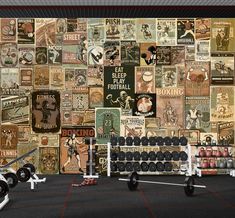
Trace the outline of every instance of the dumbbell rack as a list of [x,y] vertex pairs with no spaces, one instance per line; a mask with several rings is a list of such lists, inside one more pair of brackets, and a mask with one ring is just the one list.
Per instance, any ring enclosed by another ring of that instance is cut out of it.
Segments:
[[[174,163],[184,162],[187,167],[184,170],[182,169],[178,171],[165,171],[161,172],[157,171],[152,172],[148,171],[147,172],[139,171],[138,174],[141,175],[186,175],[191,176],[192,174],[191,153],[191,147],[188,143],[186,146],[164,146],[166,145],[160,146],[149,146],[151,145],[143,146],[144,145],[136,146],[126,146],[128,145],[121,146],[117,145],[117,146],[112,147],[110,142],[108,142],[107,145],[107,176],[110,177],[111,175],[111,164],[114,162],[125,162],[123,163],[132,162],[139,162],[140,164],[143,162],[149,163],[152,162],[156,164],[158,162],[163,162],[161,163],[168,162],[176,162]],[[128,160],[120,161],[112,161],[111,158],[111,153],[113,148],[120,151],[138,150],[141,151],[145,150],[154,151],[158,151],[161,149],[175,149],[181,151],[183,150],[187,153],[188,157],[187,161],[180,161],[182,160],[176,161],[172,161],[174,160],[168,161],[160,161],[156,159],[155,161],[149,160],[141,160],[137,161],[131,160],[133,161]],[[124,171],[120,172],[118,171],[116,172],[122,175],[127,175],[131,172],[129,171]]]
[[[224,145],[218,144],[220,145],[215,145],[209,144],[211,145],[203,144],[197,144],[192,146],[196,147],[196,152],[195,156],[196,160],[196,168],[194,169],[193,170],[198,177],[202,177],[202,175],[229,175],[233,177],[235,177],[235,157],[231,155],[227,156],[213,156],[215,155],[209,156],[203,156],[203,157],[199,155],[199,148],[204,148],[205,150],[209,148],[209,147],[213,149],[213,148],[220,149],[228,148],[230,150],[230,154],[231,153],[233,146],[229,145]],[[229,159],[233,160],[233,167],[229,168],[226,167],[222,168],[221,168],[217,166],[213,168],[209,167],[205,168],[202,167],[203,160],[207,160],[209,164],[209,161],[212,159],[217,162],[218,161],[222,161],[220,160],[226,161]]]

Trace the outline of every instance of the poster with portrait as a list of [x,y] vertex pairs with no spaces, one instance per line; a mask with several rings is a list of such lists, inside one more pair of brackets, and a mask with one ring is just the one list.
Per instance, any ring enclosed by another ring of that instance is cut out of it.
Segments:
[[120,40],[121,34],[121,19],[119,18],[109,18],[105,19],[105,32],[106,40]]
[[121,20],[121,40],[136,40],[136,19],[124,18],[122,19]]
[[17,19],[18,23],[17,22],[18,34],[18,44],[34,44],[35,42],[35,21],[34,19],[26,18],[21,18]]
[[194,19],[177,19],[177,44],[194,44],[195,42],[195,26]]
[[105,39],[105,33],[104,28],[105,30],[105,25],[104,18],[88,18],[88,43],[91,44],[97,44],[104,43]]

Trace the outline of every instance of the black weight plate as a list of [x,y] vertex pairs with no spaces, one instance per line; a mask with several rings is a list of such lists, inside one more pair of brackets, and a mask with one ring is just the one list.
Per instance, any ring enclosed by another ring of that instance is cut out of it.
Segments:
[[133,142],[135,146],[139,146],[141,141],[140,138],[140,137],[135,136],[133,140]]
[[149,158],[151,161],[155,161],[156,159],[156,153],[154,151],[150,151],[149,154]]
[[156,165],[157,171],[161,171],[160,172],[164,171],[164,164],[161,162],[157,162]]
[[185,184],[184,189],[186,196],[190,196],[189,197],[193,195],[194,191],[194,188],[195,182],[193,177],[186,177],[184,182]]
[[183,161],[187,161],[188,157],[187,153],[185,151],[181,151],[180,154],[180,159]]
[[7,183],[10,188],[14,188],[18,183],[18,179],[16,175],[17,174],[11,173],[6,173],[4,176],[4,177],[7,181]]
[[125,164],[123,162],[119,162],[117,163],[118,171],[122,172],[125,171]]
[[118,156],[119,155],[115,152],[111,152],[111,159],[112,161],[116,161]]
[[172,163],[170,162],[165,162],[164,165],[164,170],[168,172],[171,171],[172,171],[173,167]]
[[157,160],[162,161],[164,160],[164,156],[163,152],[159,151],[158,151],[156,155],[157,159]]
[[154,136],[150,137],[149,138],[149,142],[150,146],[155,146],[156,144],[156,137],[152,137]]
[[127,172],[132,172],[133,170],[133,166],[131,162],[126,162],[126,164],[125,168]]
[[133,158],[133,153],[129,151],[127,152],[126,153],[126,160],[131,161]]
[[119,146],[124,146],[125,144],[125,137],[120,136],[118,139],[118,142]]
[[29,170],[26,168],[19,168],[16,173],[17,176],[19,181],[22,182],[27,182],[30,178],[31,175]]
[[158,146],[162,146],[164,144],[164,140],[163,137],[159,136],[156,138],[156,141]]
[[7,183],[5,181],[1,180],[0,181],[0,197],[5,197],[8,192],[9,192],[9,188]]
[[117,170],[117,164],[112,162],[110,168],[111,168],[111,172],[116,172]]
[[173,138],[172,136],[172,143],[174,146],[178,146],[180,142],[178,137],[174,136]]
[[172,159],[172,155],[171,152],[167,151],[166,152],[165,150],[164,155],[165,160],[169,161],[170,160]]
[[148,138],[145,136],[144,135],[141,139],[141,143],[143,146],[147,146],[149,142]]
[[127,183],[128,187],[130,191],[135,191],[137,189],[138,185],[139,176],[136,172],[132,172],[134,173],[129,174],[128,178],[129,180]]
[[131,137],[126,137],[126,145],[128,146],[132,146],[133,142],[133,138]]
[[140,152],[136,151],[133,153],[133,156],[135,161],[139,161],[141,159],[141,155]]
[[149,171],[151,172],[155,172],[157,168],[155,163],[154,162],[150,162],[149,165]]
[[144,152],[141,152],[141,157],[143,161],[147,161],[148,159],[148,153],[146,151],[142,151]]
[[118,141],[118,138],[114,136],[110,138],[110,142],[112,146],[116,146]]
[[36,171],[36,169],[34,165],[30,163],[25,164],[23,167],[28,168],[30,171],[31,175],[34,175]]
[[166,146],[170,146],[172,142],[172,139],[171,138],[167,136],[167,137],[164,138],[164,143]]
[[182,146],[186,146],[188,142],[187,138],[183,136],[182,137],[181,136],[179,140],[181,145]]
[[134,162],[133,165],[133,170],[138,172],[141,171],[141,166],[139,162]]
[[172,158],[174,161],[178,161],[180,157],[179,152],[175,151],[174,151],[172,153]]
[[146,162],[142,162],[141,164],[141,168],[143,172],[147,172],[148,170],[148,164]]
[[125,159],[125,152],[121,151],[118,153],[118,158],[120,161],[124,161]]

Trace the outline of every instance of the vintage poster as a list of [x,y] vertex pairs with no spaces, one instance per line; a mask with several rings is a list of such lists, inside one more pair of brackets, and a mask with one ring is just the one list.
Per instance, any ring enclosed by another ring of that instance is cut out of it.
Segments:
[[16,41],[16,19],[14,18],[1,18],[1,40],[2,42],[6,41],[9,42]]
[[162,66],[156,66],[155,69],[155,88],[162,88]]
[[73,45],[65,45],[63,46],[62,55],[62,63],[67,65],[68,66],[79,66],[83,67],[87,65],[87,45],[84,41],[80,41],[79,44]]
[[[29,142],[31,143],[20,143],[17,147],[17,156],[21,156],[32,150],[36,148],[38,148],[39,147],[33,142],[34,143]],[[39,173],[38,168],[39,170],[38,166],[39,167],[38,161],[39,153],[38,149],[36,151],[32,153],[28,156],[24,158],[24,160],[26,163],[30,163],[34,165],[36,169],[36,173]],[[18,167],[18,168],[23,166],[18,165],[21,163],[17,163]]]
[[[65,18],[57,18],[56,21],[56,25],[55,23],[56,29],[56,35],[63,35],[67,30],[67,19]],[[55,44],[57,44],[56,42]]]
[[211,141],[212,143],[212,141],[216,141],[217,143],[218,134],[217,133],[207,132],[205,133],[200,133],[200,140],[202,143],[206,143],[207,145],[207,137],[210,137]]
[[32,134],[34,137],[34,143],[35,143],[40,147],[59,147],[59,134],[51,134],[45,133],[47,134]]
[[39,147],[39,172],[42,174],[58,174],[59,172],[59,148],[53,147]]
[[193,45],[189,45],[185,46],[185,60],[187,61],[191,60],[189,61],[194,61],[195,59],[195,46]]
[[78,30],[78,20],[76,19],[71,19],[67,18],[67,32],[77,32]]
[[104,56],[103,60],[104,66],[117,66],[121,65],[121,59],[120,61],[121,55],[121,50],[120,41],[106,41],[104,44]]
[[167,136],[167,129],[163,128],[159,129],[158,127],[158,129],[150,127],[145,129],[146,133],[147,138],[148,137],[159,136],[163,137]]
[[183,137],[183,136],[187,138],[188,140],[188,144],[192,145],[196,145],[200,140],[200,131],[198,130],[181,129],[179,129],[178,133],[178,137]]
[[156,20],[151,18],[137,18],[137,37],[137,42],[156,42]]
[[92,45],[88,47],[88,64],[91,65],[103,65],[104,51],[103,45]]
[[157,36],[157,45],[162,46],[172,46],[176,45],[176,29],[177,31],[176,24],[176,19],[164,19],[158,18],[156,22],[157,22],[156,26]]
[[49,89],[49,66],[47,65],[35,65],[34,68],[34,89]]
[[26,18],[20,18],[16,21],[18,21],[18,26],[17,24],[18,32],[18,44],[34,44],[35,42],[35,21],[34,19]]
[[64,174],[75,174],[82,173],[86,172],[86,164],[88,160],[88,145],[85,144],[85,138],[95,137],[95,132],[94,128],[90,127],[65,127],[61,129],[60,148],[60,172]]
[[65,89],[68,90],[72,90],[75,85],[75,69],[73,68],[66,68],[64,69],[65,75]]
[[156,89],[157,103],[157,117],[160,117],[161,121],[161,127],[172,127],[183,128],[184,124],[184,89],[182,88],[164,88],[160,89]]
[[57,45],[55,46],[49,46],[48,49],[48,64],[62,64],[62,46],[57,46]]
[[211,25],[211,19],[209,18],[196,18],[195,23],[195,36],[196,40],[208,40],[210,39]]
[[141,67],[143,65],[156,65],[156,60],[157,62],[156,57],[157,59],[156,54],[156,43],[140,43],[140,63]]
[[186,63],[185,62],[185,47],[183,46],[171,46],[171,65],[182,64]]
[[18,141],[18,126],[16,125],[10,124],[8,125],[1,125],[1,137],[0,150],[15,150],[16,152]]
[[136,19],[129,19],[131,18],[127,19],[128,18],[124,19],[124,17],[121,21],[122,25],[121,26],[121,40],[136,40]]
[[94,109],[90,109],[88,110],[76,111],[72,111],[72,124],[76,126],[76,125],[85,126],[95,126],[95,111]]
[[140,137],[145,136],[145,117],[143,116],[121,116],[120,123],[120,136],[127,137]]
[[235,29],[235,21],[234,19],[226,18],[212,18],[211,21],[211,51],[214,52],[234,52],[235,50],[235,37],[234,33]]
[[218,144],[226,144],[233,145],[234,143],[234,122],[222,122],[218,124]]
[[105,19],[105,30],[106,40],[120,40],[121,34],[121,19],[119,18],[109,18]]
[[50,75],[49,77],[50,83],[50,89],[59,90],[60,90],[64,89],[65,85],[65,77],[63,69],[61,66],[54,66],[56,67],[52,67],[48,68],[51,70],[49,71]]
[[101,87],[90,87],[89,90],[89,108],[103,107],[103,88]]
[[211,86],[210,89],[210,106],[211,110],[210,115],[210,121],[217,122],[219,121],[224,122],[229,121],[233,121],[235,120],[234,111],[234,86]]
[[16,124],[24,123],[28,123],[29,121],[29,97],[27,96],[8,96],[10,97],[2,98],[1,101],[2,119],[2,123],[18,123]]
[[171,65],[171,47],[169,46],[157,46],[156,49],[156,59],[157,63],[155,64],[160,65]]
[[17,68],[1,68],[1,90],[3,95],[13,95],[18,94],[19,90],[19,69]]
[[135,70],[135,93],[155,93],[155,70],[153,66],[145,66],[137,67],[136,65]]
[[133,116],[137,116],[152,117],[156,117],[156,94],[150,94],[138,93],[140,94],[135,94],[135,99],[133,112]]
[[211,60],[210,53],[210,41],[208,40],[197,40],[195,46],[196,50],[195,48],[195,60],[198,61],[209,61]]
[[81,48],[86,46],[87,42],[87,33],[85,32],[76,32],[72,33],[65,33],[63,36],[63,45],[80,45]]
[[43,47],[45,46],[46,47],[53,45],[55,45],[56,27],[56,19],[54,18],[36,18],[36,46]]
[[21,46],[19,47],[18,47],[19,63],[22,66],[27,66],[25,67],[33,65],[35,61],[35,48],[31,46]]
[[105,26],[104,25],[104,18],[88,18],[88,43],[91,44],[103,44],[105,40],[104,31]]
[[161,121],[160,117],[156,117],[152,118],[145,118],[145,128],[154,128],[159,129],[161,126]]
[[32,130],[36,133],[55,133],[60,131],[60,94],[58,91],[50,90],[41,90],[37,91],[32,92]]
[[185,65],[176,65],[177,79],[177,87],[183,87],[184,89],[185,85]]
[[212,53],[211,56],[211,84],[214,85],[233,85],[234,83],[234,54],[230,53],[223,53],[219,52],[221,53]]
[[188,129],[197,129],[201,131],[199,132],[209,132],[210,130],[210,107],[209,96],[204,96],[206,97],[200,96],[195,96],[193,97],[186,97],[185,102],[185,128]]
[[124,65],[140,65],[140,51],[139,44],[137,42],[133,41],[121,41],[121,64]]
[[18,53],[17,44],[15,43],[2,43],[1,45],[0,43],[1,64],[4,67],[13,67],[17,66],[18,62]]
[[69,125],[71,126],[72,124],[72,116],[73,112],[74,111],[65,109],[61,111],[61,124],[62,126]]
[[185,72],[186,74],[185,91],[185,95],[188,96],[209,96],[210,90],[209,91],[210,83],[210,77],[209,62],[201,62],[191,61],[187,61],[186,64]]
[[33,86],[33,68],[20,68],[20,85],[23,86]]
[[168,87],[177,87],[177,70],[176,66],[162,66],[162,79],[161,77],[162,86],[163,88]]
[[30,125],[18,125],[18,142],[21,143],[29,143],[30,139],[31,131]]
[[36,53],[35,58],[36,64],[47,64],[47,47],[36,47]]
[[177,44],[194,44],[195,40],[195,26],[194,19],[177,19]]
[[64,110],[72,110],[72,91],[70,90],[64,90],[60,92],[61,94],[61,109]]
[[73,108],[71,108],[75,111],[80,110],[85,110],[89,108],[89,101],[88,97],[89,99],[88,93],[73,93]]
[[104,106],[107,107],[119,107],[126,113],[131,113],[133,107],[134,101],[134,66],[122,66],[118,67],[104,67]]
[[87,69],[74,69],[74,86],[72,87],[73,91],[82,91],[80,92],[84,91],[87,92]]
[[87,73],[87,83],[88,87],[94,86],[98,87],[96,86],[103,86],[103,76],[104,70],[103,66],[99,66],[95,65],[96,66],[88,66]]
[[80,32],[87,32],[87,18],[77,18],[77,30],[75,31]]
[[105,144],[111,140],[109,139],[113,136],[120,136],[120,116],[121,112],[120,108],[96,108],[95,111],[95,126],[96,132],[97,144]]

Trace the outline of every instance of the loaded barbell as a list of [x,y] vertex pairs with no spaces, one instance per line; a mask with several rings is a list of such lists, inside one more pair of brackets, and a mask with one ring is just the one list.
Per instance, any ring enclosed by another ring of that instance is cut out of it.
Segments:
[[186,177],[184,183],[185,184],[173,183],[163,182],[151,181],[139,180],[139,176],[137,172],[133,172],[129,174],[128,179],[122,178],[117,179],[120,181],[126,181],[129,189],[131,191],[135,191],[138,187],[139,183],[144,183],[162,185],[177,186],[184,187],[184,191],[187,197],[188,196],[192,196],[195,188],[206,188],[206,186],[202,185],[195,185],[195,182],[193,177],[191,176]]

